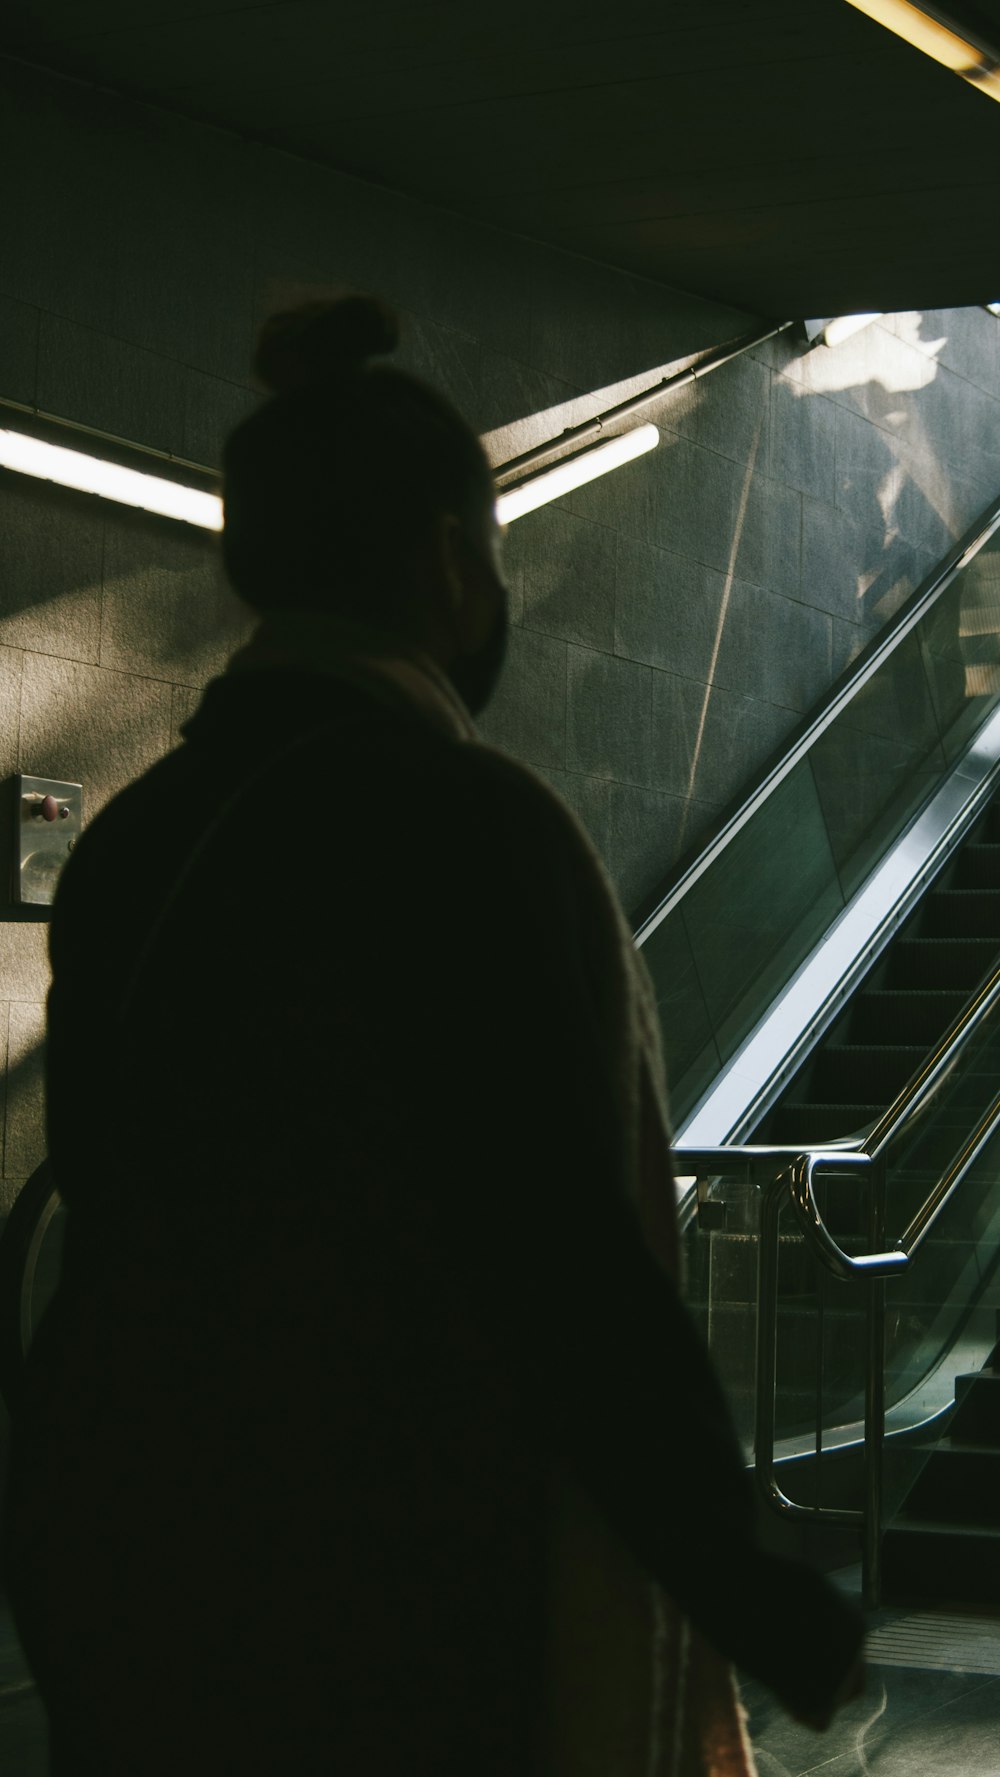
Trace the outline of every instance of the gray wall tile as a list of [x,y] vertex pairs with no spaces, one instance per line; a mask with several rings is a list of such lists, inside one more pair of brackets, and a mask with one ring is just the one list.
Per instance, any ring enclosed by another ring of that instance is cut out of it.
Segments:
[[36,399],[39,310],[25,303],[0,296],[0,392],[9,399],[31,405]]
[[667,424],[697,444],[745,464],[752,461],[758,470],[767,474],[770,448],[770,372],[756,359],[748,354],[710,373],[676,397],[667,397],[661,415]]
[[44,1118],[45,1104],[44,1059],[45,1007],[42,1003],[20,1001],[9,1005],[6,1086],[6,1112],[4,1128],[4,1173],[23,1178],[29,1175],[45,1158],[46,1148]]
[[710,684],[665,671],[653,670],[651,691],[652,782],[657,791],[687,800],[695,794],[703,729],[712,692]]
[[610,809],[613,786],[610,780],[575,772],[563,772],[556,774],[546,773],[554,787],[574,811],[601,857],[605,859],[611,855],[610,834]]
[[189,460],[212,469],[221,469],[224,442],[229,434],[259,403],[260,395],[244,386],[224,381],[191,369],[177,372],[182,382],[183,400],[183,442],[181,454]]
[[745,466],[683,440],[667,441],[669,448],[633,466],[653,475],[648,465],[656,465],[655,500],[648,517],[639,511],[634,524],[621,526],[627,533],[724,572],[730,572],[734,553],[738,545],[738,524],[742,494],[748,478]]
[[44,410],[158,450],[184,454],[184,383],[175,361],[57,315],[41,315],[38,363],[38,404]]
[[706,802],[722,805],[751,784],[771,752],[796,724],[795,713],[718,686],[703,687],[657,672],[653,690],[654,751],[659,785]]
[[19,769],[21,689],[23,656],[20,651],[6,647],[0,647],[0,782]]
[[108,798],[147,769],[171,744],[171,687],[161,682],[27,652],[24,661],[21,704],[21,768],[28,773],[83,783],[86,818],[92,817]]
[[609,654],[614,650],[614,633],[616,532],[551,505],[526,515],[515,527],[524,538],[523,621],[526,627],[540,630]]
[[908,548],[901,553],[886,535],[878,509],[866,504],[861,519],[840,506],[802,496],[802,562],[801,595],[804,601],[850,623],[862,621],[869,605],[873,607],[896,587],[900,578],[900,560],[908,564],[913,560]]
[[496,467],[557,436],[587,415],[586,404],[568,383],[539,371],[517,359],[487,351],[483,354],[477,424],[491,464]]
[[196,528],[130,511],[109,525],[104,565],[103,606],[100,641],[100,664],[118,671],[198,686],[217,674],[248,631],[253,619],[237,600],[224,577],[217,538]]
[[48,985],[48,931],[45,923],[24,921],[5,924],[0,959],[0,1002],[35,1002],[43,997]]
[[106,507],[101,501],[27,477],[10,475],[0,483],[0,545],[4,570],[0,588],[0,644],[96,662],[100,635],[100,605]]
[[615,604],[615,647],[618,654],[706,682],[711,674],[727,580],[723,572],[654,545],[618,535]]
[[773,479],[821,500],[833,501],[835,494],[835,443],[836,409],[833,403],[823,396],[807,394],[792,378],[774,375],[771,382],[770,474]]
[[609,784],[605,842],[611,862],[611,876],[624,907],[631,911],[651,892],[667,873],[681,849],[688,805],[683,798],[634,785],[615,782]]
[[439,323],[406,312],[402,317],[401,344],[396,359],[400,366],[437,387],[447,389],[450,398],[473,425],[483,405],[483,347],[478,340]]
[[566,762],[569,769],[628,783],[650,785],[652,770],[651,733],[651,668],[586,649],[572,646],[568,652],[568,705]]
[[[804,711],[818,700],[832,680],[832,618],[826,613],[762,587],[733,580],[720,629],[713,684],[793,710]],[[767,651],[761,649],[761,638],[768,637]]]
[[736,515],[732,557],[732,569],[739,577],[794,597],[799,595],[801,584],[802,497],[796,490],[758,474],[751,474],[748,467]]
[[506,664],[496,694],[477,724],[482,737],[490,744],[505,748],[527,762],[542,767],[566,767],[567,644],[561,640],[518,628],[511,630]]

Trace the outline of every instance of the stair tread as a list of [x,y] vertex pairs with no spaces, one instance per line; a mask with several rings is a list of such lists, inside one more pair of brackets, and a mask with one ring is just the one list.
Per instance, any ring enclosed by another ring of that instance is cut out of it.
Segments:
[[942,1454],[989,1456],[1000,1460],[1000,1443],[994,1444],[979,1443],[965,1439],[957,1439],[947,1435],[935,1442],[913,1446],[919,1450],[933,1455]]
[[900,946],[941,948],[947,946],[965,946],[974,945],[986,949],[997,949],[996,940],[990,936],[972,935],[947,935],[913,936],[899,939]]
[[825,1056],[859,1054],[909,1053],[914,1052],[920,1055],[927,1054],[926,1045],[896,1042],[864,1042],[860,1043],[848,1042],[827,1045],[821,1053]]
[[982,1539],[1000,1544],[1000,1525],[970,1522],[967,1518],[960,1522],[946,1523],[936,1520],[903,1517],[896,1520],[885,1531],[886,1537],[904,1534],[928,1538],[933,1536],[964,1540]]
[[808,1100],[785,1100],[777,1107],[780,1111],[821,1110],[870,1111],[879,1115],[886,1108],[885,1103],[863,1104],[856,1101],[836,1101],[812,1099]]

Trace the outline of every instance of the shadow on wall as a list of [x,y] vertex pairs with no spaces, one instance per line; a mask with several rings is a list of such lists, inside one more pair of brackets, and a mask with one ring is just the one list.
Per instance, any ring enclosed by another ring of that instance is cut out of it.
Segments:
[[[609,865],[626,905],[640,904],[686,849],[701,843],[723,807],[749,787],[768,757],[996,495],[1000,477],[993,322],[973,310],[971,314],[888,316],[832,350],[785,334],[656,404],[647,414],[662,430],[660,451],[517,522],[505,545],[514,625],[508,670],[483,725],[486,737],[537,766],[574,805]],[[531,420],[488,436],[495,456],[551,435],[586,411],[581,400],[542,408]],[[588,397],[591,412],[624,393],[624,385],[607,385]]]
[[[938,358],[946,337],[931,337],[923,315],[902,316],[900,332],[866,328],[835,349],[818,344],[805,351],[783,338],[769,344],[784,373],[771,380],[770,411],[757,417],[731,531],[731,544],[709,658],[708,678],[690,747],[690,769],[678,850],[682,853],[690,822],[687,818],[702,781],[702,754],[713,701],[721,687],[734,683],[726,658],[746,661],[748,691],[756,684],[767,698],[772,682],[760,643],[782,645],[762,624],[754,641],[737,581],[780,581],[746,528],[756,475],[797,487],[812,509],[804,512],[800,604],[828,611],[859,631],[841,664],[833,646],[810,696],[789,698],[787,684],[777,687],[779,705],[804,711],[873,633],[889,622],[940,555],[967,526],[974,512],[956,495],[955,480],[982,467],[959,423],[949,427],[947,409],[941,402],[932,406],[939,424],[927,425],[928,391],[938,376]],[[816,495],[833,468],[831,511],[820,518],[820,535],[814,538],[805,525],[816,521]],[[840,527],[840,547],[824,532],[823,517]],[[817,425],[812,409],[823,399],[825,412]],[[696,402],[706,400],[705,384],[692,391]]]
[[25,1181],[46,1156],[47,1149],[44,1124],[44,1005],[15,1003],[11,1008],[12,1016],[8,1031],[8,1061],[5,1084],[4,1123],[4,1165],[0,1191],[0,1218],[8,1212]]

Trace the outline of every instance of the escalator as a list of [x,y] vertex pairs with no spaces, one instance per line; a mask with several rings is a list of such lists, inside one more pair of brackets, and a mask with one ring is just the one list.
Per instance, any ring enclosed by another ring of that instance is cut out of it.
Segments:
[[[1000,866],[1000,505],[990,510],[800,730],[751,795],[645,911],[636,936],[654,979],[670,1070],[690,1301],[725,1381],[748,1456],[761,1437],[761,1334],[758,1326],[762,1203],[772,1181],[801,1154],[826,1148],[811,1207],[826,1239],[860,1275],[847,1283],[817,1265],[814,1232],[791,1207],[775,1223],[776,1326],[770,1431],[778,1464],[805,1513],[858,1520],[866,1411],[870,1414],[870,1283],[859,1268],[881,1244],[873,1227],[869,1150],[877,1151],[885,1187],[883,1243],[911,1236],[915,1248],[884,1284],[884,1498],[877,1527],[888,1587],[900,1596],[979,1595],[1000,1583],[1000,1511],[992,1505],[1000,1466]],[[972,1154],[969,1131],[987,1132]]]
[[1000,953],[1000,806],[993,802],[884,951],[858,992],[748,1139],[769,1144],[817,1143],[834,1140],[873,1126],[951,1024]]

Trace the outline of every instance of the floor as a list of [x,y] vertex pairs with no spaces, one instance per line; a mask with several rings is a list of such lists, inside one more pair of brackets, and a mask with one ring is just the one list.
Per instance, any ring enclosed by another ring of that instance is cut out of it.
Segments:
[[[743,1690],[760,1777],[801,1777],[818,1772],[826,1777],[1000,1777],[1000,1599],[997,1613],[955,1609],[918,1612],[890,1605],[870,1614],[868,1642],[869,1682],[866,1695],[843,1711],[827,1732],[819,1735],[793,1723],[760,1685],[745,1683]],[[853,1569],[835,1577],[847,1593],[859,1591],[860,1570]]]
[[0,1772],[11,1777],[46,1777],[48,1762],[48,1738],[45,1717],[23,1658],[8,1612],[0,1598]]
[[[743,1686],[760,1777],[805,1777],[806,1773],[834,1777],[1000,1777],[1000,1615],[968,1612],[914,1613],[889,1607],[872,1614],[869,1640],[870,1680],[868,1695],[844,1711],[830,1730],[821,1736],[794,1725],[758,1684]],[[47,1777],[47,1736],[44,1713],[32,1688],[9,1618],[0,1605],[0,1771],[13,1777]],[[848,1592],[857,1588],[857,1569],[836,1577]]]

